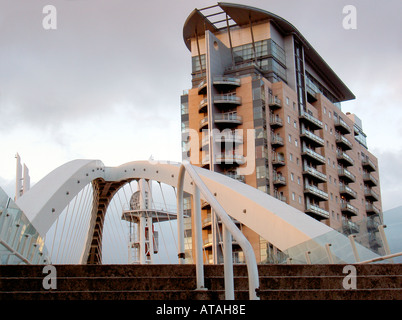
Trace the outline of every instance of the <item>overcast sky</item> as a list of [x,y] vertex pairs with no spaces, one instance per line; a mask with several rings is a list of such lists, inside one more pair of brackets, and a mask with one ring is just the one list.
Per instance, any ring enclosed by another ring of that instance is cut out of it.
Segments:
[[[130,0],[0,0],[0,185],[14,197],[15,157],[17,151],[30,170],[32,184],[63,163],[77,158],[100,159],[109,167],[135,160],[144,160],[150,157],[180,161],[180,94],[191,86],[191,59],[182,37],[183,24],[192,9],[215,5],[217,1],[163,0],[136,1]],[[384,210],[402,205],[400,186],[402,179],[402,110],[402,64],[400,60],[402,49],[402,1],[342,0],[269,0],[239,1],[230,2],[246,4],[273,12],[292,23],[316,49],[356,96],[356,100],[342,104],[342,111],[356,113],[362,120],[370,151],[378,157]],[[345,30],[342,25],[344,5],[353,4],[357,10],[357,30]],[[44,30],[42,20],[47,16],[42,12],[44,5],[52,4],[57,10],[57,30]]]

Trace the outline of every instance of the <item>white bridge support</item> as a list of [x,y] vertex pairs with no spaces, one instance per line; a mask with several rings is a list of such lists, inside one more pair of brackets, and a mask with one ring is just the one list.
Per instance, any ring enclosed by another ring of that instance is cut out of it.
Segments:
[[[177,189],[178,199],[183,199],[183,185],[182,183],[185,172],[189,174],[195,186],[194,203],[196,242],[196,259],[197,279],[198,289],[204,289],[203,268],[203,259],[201,249],[202,239],[200,235],[201,231],[201,205],[199,192],[201,192],[206,200],[211,206],[222,221],[224,228],[224,255],[225,287],[226,300],[234,300],[233,270],[233,264],[230,235],[238,242],[243,251],[247,265],[249,281],[249,296],[250,300],[258,300],[257,292],[259,288],[259,283],[257,263],[253,249],[251,245],[244,235],[237,227],[224,209],[215,198],[208,188],[194,169],[191,164],[184,161],[180,168],[179,177],[180,177]],[[184,248],[184,233],[179,233],[179,248]],[[178,210],[178,219],[183,221],[183,206],[181,205]]]

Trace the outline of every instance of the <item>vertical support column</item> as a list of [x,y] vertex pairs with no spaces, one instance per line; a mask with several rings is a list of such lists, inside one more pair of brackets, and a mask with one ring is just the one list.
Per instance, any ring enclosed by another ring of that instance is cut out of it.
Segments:
[[233,268],[232,245],[232,236],[228,230],[226,226],[223,225],[223,240],[224,256],[223,254],[224,262],[224,270],[225,292],[225,300],[235,300],[234,293],[234,281]]
[[194,208],[193,213],[194,213],[195,239],[195,249],[196,269],[197,285],[197,289],[205,289],[204,282],[203,256],[202,251],[202,236],[201,207],[200,192],[199,188],[195,185],[194,187],[193,204]]
[[152,265],[153,261],[153,256],[154,252],[153,241],[154,237],[153,230],[153,221],[152,217],[148,217],[147,219],[148,235],[148,239],[146,239],[148,242],[148,246],[150,261],[149,261]]
[[307,264],[311,264],[311,261],[310,256],[311,252],[310,251],[306,251],[305,254],[305,256]]
[[144,264],[146,263],[145,246],[145,240],[146,242],[145,235],[145,231],[146,219],[144,215],[144,213],[141,213],[139,220],[139,248],[140,254],[139,252],[140,260],[140,264]]
[[328,259],[330,264],[333,264],[334,263],[332,253],[330,249],[331,244],[330,243],[326,243],[328,244],[325,244],[325,246],[327,254]]
[[356,262],[360,262],[360,260],[356,246],[354,238],[355,238],[355,235],[349,235],[348,237],[350,241],[352,249]]
[[[379,225],[378,228],[381,240],[383,244],[385,252],[385,255],[390,255],[391,253],[387,239],[385,233],[384,228],[386,228],[386,225]],[[394,263],[393,259],[390,259],[391,263]]]
[[184,264],[185,262],[184,239],[184,227],[183,204],[183,188],[185,171],[185,167],[182,165],[180,168],[178,177],[177,190],[177,216],[178,238],[178,256],[179,264]]

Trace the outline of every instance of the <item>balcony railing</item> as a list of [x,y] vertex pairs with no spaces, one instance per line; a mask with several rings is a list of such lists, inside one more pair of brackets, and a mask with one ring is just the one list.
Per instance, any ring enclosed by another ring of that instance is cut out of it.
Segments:
[[269,100],[269,106],[274,109],[281,108],[282,106],[282,101],[276,96],[270,95]]
[[337,156],[338,162],[340,162],[347,166],[351,166],[354,165],[354,160],[348,155],[343,151],[339,149],[337,149]]
[[286,179],[283,175],[275,173],[274,172],[273,180],[273,184],[276,185],[286,185]]
[[225,123],[242,124],[242,122],[243,118],[235,113],[229,112],[231,113],[221,113],[215,114],[215,123]]
[[214,98],[214,103],[216,104],[225,103],[240,105],[242,101],[241,98],[233,94],[226,94],[222,95],[215,95]]
[[214,76],[213,79],[213,84],[217,86],[220,85],[227,85],[239,87],[241,84],[241,82],[239,78],[223,76]]
[[315,160],[321,164],[325,164],[325,158],[320,154],[314,151],[306,146],[303,146],[302,151],[303,155],[307,155],[311,157],[314,161]]
[[380,214],[380,210],[371,203],[366,203],[366,212],[372,214]]
[[374,201],[378,201],[379,199],[379,195],[375,192],[372,190],[372,188],[365,187],[364,192],[365,197]]
[[349,150],[353,148],[353,146],[351,142],[341,134],[337,133],[336,136],[336,143],[341,146],[345,149]]
[[314,168],[307,165],[304,165],[303,168],[303,174],[308,174],[316,178],[322,182],[326,182],[327,180],[327,176],[323,173]]
[[348,213],[352,215],[358,215],[358,209],[352,205],[347,201],[343,200],[341,200],[341,211],[347,213]]
[[320,147],[324,146],[324,139],[323,139],[312,132],[304,128],[301,131],[301,135],[302,137],[306,137],[310,139],[310,143],[311,142],[316,146]]
[[283,138],[278,134],[275,134],[271,135],[271,144],[275,146],[283,146],[284,144]]
[[207,104],[207,98],[203,98],[205,99],[202,99],[199,105],[199,112],[202,113],[206,112]]
[[370,172],[366,172],[363,174],[363,178],[364,182],[368,184],[373,186],[377,186],[378,184],[378,183],[377,179],[373,177],[374,176],[369,173]]
[[336,128],[341,132],[345,134],[349,133],[353,132],[352,131],[349,125],[340,117],[334,117],[334,123]]
[[362,166],[368,171],[376,171],[376,166],[373,161],[368,158],[367,156],[363,156],[362,159]]
[[320,189],[315,186],[311,185],[305,185],[304,190],[305,193],[309,193],[322,199],[323,200],[328,200],[328,193]]
[[323,127],[323,123],[318,119],[312,115],[307,112],[303,110],[300,110],[299,118],[304,119],[309,121],[310,125],[311,125],[315,128],[313,129],[322,129]]
[[357,195],[357,191],[356,193],[353,189],[346,185],[341,184],[339,188],[341,194],[345,196],[350,199],[351,198],[356,199]]
[[341,177],[349,182],[355,182],[356,178],[352,173],[345,168],[338,168],[338,173],[339,177]]
[[287,198],[286,200],[286,196],[285,196],[280,192],[276,189],[274,191],[274,196],[275,198],[284,202],[286,202]]
[[236,180],[244,183],[245,181],[245,176],[243,175],[239,175],[235,173],[231,173],[225,172],[223,173],[224,175]]
[[277,165],[275,166],[281,165],[285,165],[285,158],[283,154],[284,153],[273,152],[272,155],[272,161],[273,165]]
[[270,116],[270,126],[273,127],[281,127],[283,126],[283,122],[281,118],[277,115],[271,113]]
[[357,233],[361,230],[360,229],[359,225],[349,220],[343,220],[342,222],[342,226],[343,232],[346,234],[350,234]]
[[328,219],[329,217],[329,212],[314,204],[310,204],[312,203],[306,205],[306,212],[312,213],[317,215],[323,218]]
[[238,155],[230,153],[220,153],[216,155],[216,163],[221,164],[243,164],[245,163],[245,159],[243,155]]

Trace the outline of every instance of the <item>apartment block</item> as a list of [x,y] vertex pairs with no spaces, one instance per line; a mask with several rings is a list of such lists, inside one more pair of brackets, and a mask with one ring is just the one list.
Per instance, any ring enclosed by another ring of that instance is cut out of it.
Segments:
[[[183,37],[192,59],[192,85],[181,97],[182,143],[183,159],[189,159],[192,163],[226,175],[261,190],[331,227],[347,234],[359,232],[356,222],[368,217],[382,219],[380,187],[377,158],[368,151],[363,125],[357,115],[342,112],[341,103],[356,97],[302,35],[291,23],[272,13],[259,9],[237,4],[220,3],[215,6],[195,10],[188,16],[183,29]],[[221,258],[219,224],[209,206],[206,202],[202,210],[205,262],[218,263]],[[251,242],[259,262],[275,262],[276,248],[239,222],[239,227]],[[191,222],[189,217],[187,239],[187,253],[191,256],[192,245]],[[241,263],[242,255],[240,249],[233,243],[234,260]],[[189,211],[192,202],[187,198]]]

